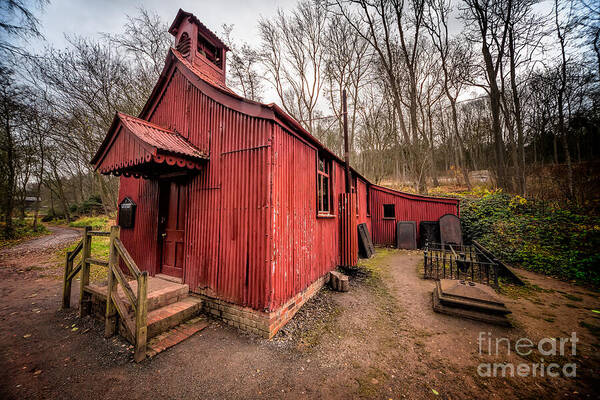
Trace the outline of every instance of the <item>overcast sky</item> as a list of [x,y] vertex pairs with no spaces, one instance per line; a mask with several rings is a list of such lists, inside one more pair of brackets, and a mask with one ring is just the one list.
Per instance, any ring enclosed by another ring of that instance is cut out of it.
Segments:
[[[287,10],[292,9],[298,0],[223,0],[211,1],[175,0],[171,1],[159,0],[132,1],[122,0],[50,0],[50,2],[39,15],[40,23],[46,42],[30,43],[32,47],[41,50],[46,44],[59,48],[66,46],[65,35],[79,34],[88,37],[99,36],[100,33],[116,33],[121,31],[128,15],[136,15],[140,6],[152,12],[156,12],[169,26],[175,17],[179,8],[192,13],[217,35],[221,35],[223,24],[234,25],[232,37],[235,41],[245,41],[254,46],[258,40],[258,21],[261,17],[268,18],[274,16],[278,7]],[[266,86],[263,101],[268,102],[277,102],[277,92]]]
[[[258,33],[257,24],[260,17],[269,18],[275,15],[277,9],[290,10],[296,5],[298,0],[180,0],[62,0],[51,0],[41,13],[35,10],[40,19],[42,32],[47,42],[30,43],[30,47],[42,49],[46,45],[60,48],[65,46],[65,35],[79,34],[88,37],[97,36],[101,33],[116,33],[121,31],[128,15],[137,15],[139,6],[156,13],[169,25],[175,17],[179,8],[192,13],[217,35],[222,34],[222,24],[234,24],[233,39],[238,42],[245,41],[254,46],[258,41]],[[277,102],[276,92],[267,86],[262,99],[266,102]],[[536,7],[538,12],[547,13],[552,9],[551,1],[543,0]],[[461,31],[462,25],[453,17],[450,26],[452,34]],[[463,92],[463,97],[467,98],[480,96],[480,91],[473,89]]]
[[80,34],[86,36],[92,36],[101,33],[112,33],[119,32],[126,21],[126,15],[135,15],[138,8],[142,6],[148,10],[157,12],[166,23],[170,24],[175,17],[179,8],[192,13],[214,32],[220,34],[222,24],[234,24],[234,38],[244,40],[252,44],[258,37],[257,22],[261,16],[268,18],[275,14],[277,8],[290,9],[296,4],[296,0],[222,0],[212,1],[174,0],[170,1],[160,0],[133,1],[121,0],[51,0],[50,4],[46,6],[40,17],[41,24],[44,35],[49,43],[60,48],[64,43],[64,34]]

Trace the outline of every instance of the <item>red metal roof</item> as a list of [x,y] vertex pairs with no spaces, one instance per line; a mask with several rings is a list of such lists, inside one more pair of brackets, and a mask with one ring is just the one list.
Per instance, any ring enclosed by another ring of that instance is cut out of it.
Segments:
[[161,127],[157,125],[123,113],[116,113],[123,124],[135,135],[141,140],[147,144],[155,148],[160,152],[178,154],[194,158],[205,159],[209,157],[190,143],[183,137],[177,133]]
[[228,94],[239,97],[239,95],[233,91],[222,82],[215,79],[205,72],[200,68],[196,66],[181,55],[181,53],[174,48],[171,48],[172,53],[177,59],[180,62],[187,68],[204,81],[209,84]]
[[[154,103],[153,99],[160,94],[161,87],[168,81],[168,77],[167,73],[171,68],[173,61],[179,62],[183,66],[201,81],[216,89],[227,96],[222,99],[215,100],[221,102],[226,106],[237,110],[237,111],[262,118],[271,119],[300,136],[316,147],[320,150],[327,153],[338,162],[342,164],[345,162],[324,145],[291,116],[274,103],[267,104],[247,99],[236,93],[220,81],[213,79],[199,68],[195,66],[184,58],[175,48],[171,48],[168,54],[163,71],[148,101],[139,116],[144,116],[148,114]],[[406,197],[407,199],[428,201],[432,200],[450,204],[457,204],[460,202],[456,199],[427,196],[406,193],[391,189],[378,186],[378,188]],[[357,176],[369,185],[374,185],[351,166],[352,173]],[[222,101],[227,98],[234,99],[250,107],[239,106]],[[257,107],[267,112],[260,112],[252,111],[252,107]]]
[[[113,122],[102,144],[91,162],[103,174],[146,176],[159,172],[164,172],[164,169],[175,166],[180,168],[195,169],[201,168],[201,162],[208,160],[208,156],[177,133],[157,125],[123,113],[117,113]],[[162,168],[157,168],[159,164],[163,164]]]

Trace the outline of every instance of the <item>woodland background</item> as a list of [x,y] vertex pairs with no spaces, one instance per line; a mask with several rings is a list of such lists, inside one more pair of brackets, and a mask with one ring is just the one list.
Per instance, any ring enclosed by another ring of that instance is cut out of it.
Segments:
[[[348,90],[351,165],[374,182],[413,192],[474,197],[499,205],[487,214],[470,214],[473,204],[465,202],[466,232],[475,237],[490,236],[489,245],[510,253],[509,240],[492,242],[497,226],[483,223],[501,207],[504,222],[517,217],[525,208],[544,218],[559,209],[580,217],[552,219],[561,222],[556,230],[580,232],[569,237],[567,248],[599,244],[600,136],[600,4],[590,0],[338,0],[334,1],[300,0],[293,9],[279,10],[275,18],[258,20],[259,43],[233,41],[234,26],[211,27],[229,44],[227,85],[252,100],[277,102],[323,143],[342,157],[341,92]],[[36,15],[48,4],[45,0],[0,0],[0,185],[3,238],[19,236],[19,230],[38,232],[40,218],[70,222],[79,216],[115,212],[119,179],[95,174],[89,162],[101,142],[117,110],[138,115],[161,71],[172,37],[167,32],[167,20],[145,8],[130,16],[121,33],[93,37],[69,36],[63,49],[44,42]],[[581,254],[573,256],[586,264],[563,276],[576,277],[579,270],[589,271],[578,278],[590,280],[589,269],[599,267],[593,247]],[[28,52],[31,41],[44,43],[42,51]],[[565,252],[553,247],[546,253]]]

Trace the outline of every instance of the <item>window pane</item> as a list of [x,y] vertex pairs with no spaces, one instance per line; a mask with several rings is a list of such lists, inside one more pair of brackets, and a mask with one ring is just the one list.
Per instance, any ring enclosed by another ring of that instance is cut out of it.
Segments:
[[329,205],[329,180],[327,177],[323,177],[323,187],[322,192],[323,206],[323,210],[321,211],[328,211],[330,210]]
[[318,161],[318,170],[321,171],[325,171],[324,168],[324,163],[323,159],[319,158]]
[[395,218],[395,205],[393,204],[384,204],[383,207],[384,214],[384,218]]
[[318,211],[322,211],[322,177],[323,176],[319,175],[317,177],[317,209]]

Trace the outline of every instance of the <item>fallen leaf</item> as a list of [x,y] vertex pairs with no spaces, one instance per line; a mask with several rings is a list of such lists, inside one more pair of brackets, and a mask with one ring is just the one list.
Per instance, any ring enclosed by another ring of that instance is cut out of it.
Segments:
[[590,310],[594,313],[600,314],[600,311],[598,310],[591,309],[593,310]]
[[33,375],[38,375],[42,373],[42,370],[36,370]]
[[28,338],[32,336],[30,333],[28,333],[23,336],[24,338]]
[[80,328],[77,327],[74,327],[70,330],[75,331],[76,331]]
[[434,389],[431,389],[434,395],[436,395],[436,396],[440,394]]

